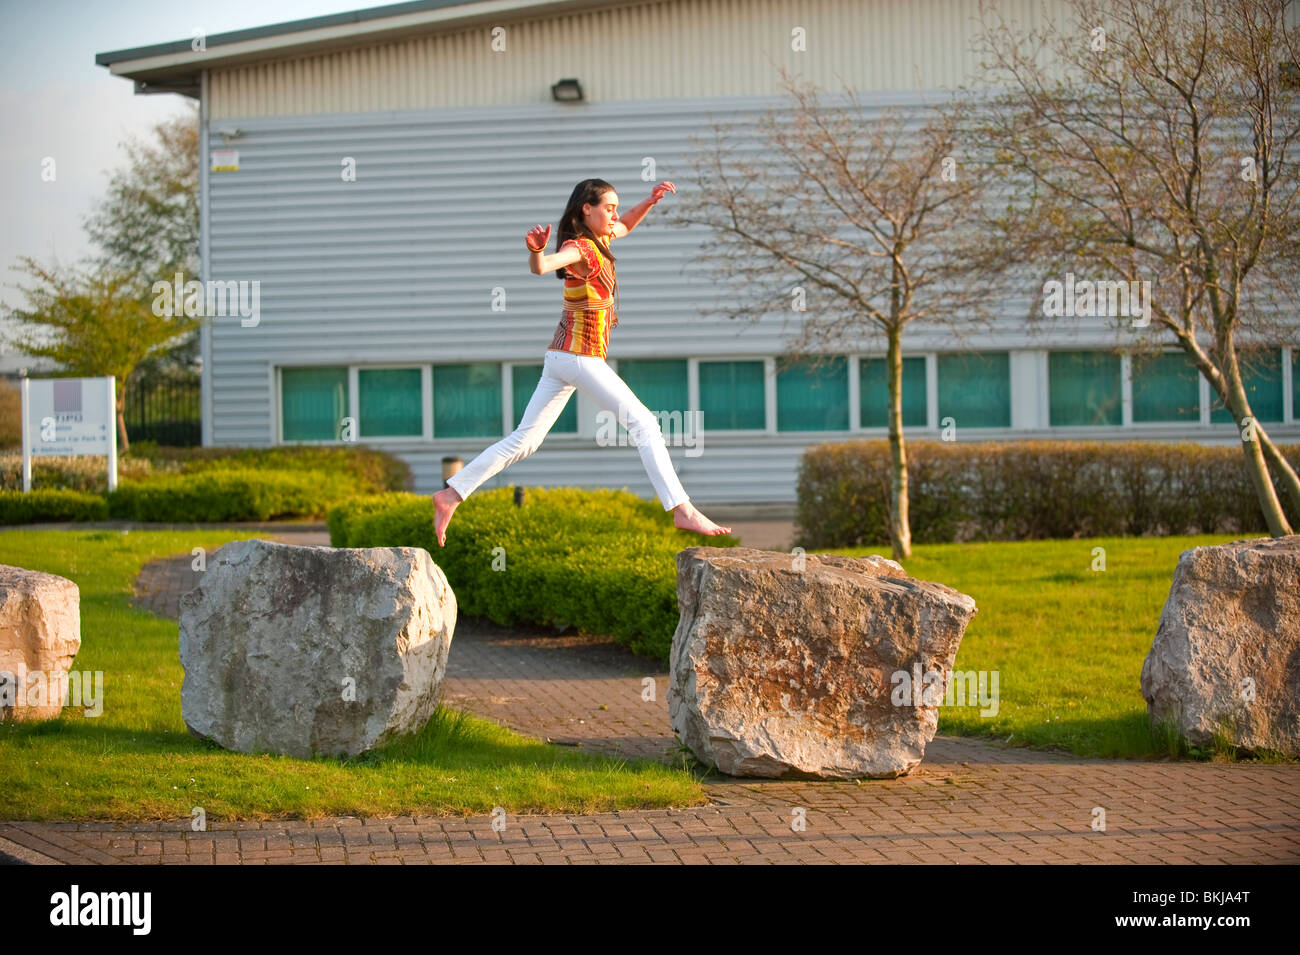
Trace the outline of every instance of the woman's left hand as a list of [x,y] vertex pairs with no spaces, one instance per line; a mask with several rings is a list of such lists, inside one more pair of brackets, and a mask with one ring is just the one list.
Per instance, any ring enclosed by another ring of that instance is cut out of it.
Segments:
[[651,197],[652,201],[656,203],[662,199],[666,193],[671,192],[675,194],[676,190],[674,184],[669,181],[665,181],[653,187]]

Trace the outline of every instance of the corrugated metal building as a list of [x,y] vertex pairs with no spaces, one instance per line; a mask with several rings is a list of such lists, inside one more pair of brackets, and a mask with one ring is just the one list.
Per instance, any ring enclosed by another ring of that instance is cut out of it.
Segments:
[[[795,5],[774,0],[499,0],[492,2],[419,1],[98,55],[97,62],[136,82],[137,92],[179,92],[201,100],[202,280],[259,282],[257,323],[233,315],[206,323],[203,342],[204,444],[250,445],[339,440],[341,418],[353,418],[355,439],[393,450],[411,463],[421,493],[440,488],[443,456],[470,458],[514,427],[531,394],[559,315],[560,282],[529,273],[522,234],[535,223],[555,223],[575,182],[592,176],[610,180],[625,212],[650,192],[642,160],[653,156],[657,181],[680,178],[695,134],[784,105],[777,66],[833,92],[848,83],[870,109],[922,103],[974,76],[978,0],[837,0]],[[812,383],[797,367],[776,371],[789,334],[781,322],[737,323],[700,314],[721,292],[688,273],[702,234],[658,226],[659,205],[630,238],[618,242],[621,321],[611,336],[609,360],[651,410],[703,409],[706,431],[698,446],[668,448],[688,493],[699,503],[794,502],[797,460],[809,444],[884,434],[880,342],[866,343]],[[1046,343],[1010,316],[1024,314],[1025,303],[1008,303],[1007,318],[980,341],[981,357],[963,356],[942,329],[911,328],[905,336],[908,435],[934,439],[945,416],[961,407],[963,440],[1072,437],[1234,440],[1232,427],[1211,416],[1208,386],[1175,355],[1142,375],[1159,387],[1134,390],[1128,360],[1100,354],[1115,341],[1105,321],[1081,322]],[[635,449],[596,444],[597,409],[577,393],[540,450],[485,484],[613,486],[653,496]],[[1266,371],[1255,378],[1255,410],[1278,439],[1296,438],[1297,357],[1286,347],[1271,350]],[[1031,26],[1042,22],[1040,0],[1001,0],[1001,14]],[[584,100],[557,103],[551,85],[577,77]],[[1082,395],[1099,391],[1111,398],[1087,410]],[[791,49],[799,29],[811,54]],[[697,199],[685,188],[666,203]]]

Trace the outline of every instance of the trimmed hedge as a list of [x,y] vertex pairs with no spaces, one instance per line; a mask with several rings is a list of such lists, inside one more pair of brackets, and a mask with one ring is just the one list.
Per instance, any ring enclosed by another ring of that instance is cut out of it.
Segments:
[[[913,543],[989,540],[1266,532],[1266,526],[1238,446],[1207,446],[1190,443],[1041,441],[956,443],[909,441],[909,518]],[[859,547],[889,544],[888,525],[891,466],[888,440],[839,442],[807,449],[798,470],[796,543],[804,548]],[[1300,471],[1300,446],[1283,446],[1282,454]],[[1285,490],[1279,487],[1279,497],[1293,526],[1297,520]]]
[[[149,442],[137,442],[130,453],[118,459],[118,481],[151,481],[167,475],[200,473],[217,470],[257,470],[330,472],[349,478],[358,493],[371,494],[410,488],[410,468],[404,461],[388,453],[363,447],[327,447],[293,446],[266,448],[161,448]],[[105,493],[107,489],[107,458],[99,456],[35,457],[32,463],[34,485],[44,489],[57,488]],[[21,489],[21,452],[0,455],[0,488]]]
[[185,523],[212,523],[234,521],[261,521],[286,517],[322,517],[332,507],[357,492],[351,476],[325,471],[310,471],[231,468],[159,477],[144,481],[122,481],[116,490],[108,495],[109,513],[115,519],[150,522]]
[[41,522],[88,521],[103,521],[109,518],[108,506],[103,496],[93,493],[60,489],[34,489],[28,493],[6,489],[0,491],[0,525],[16,525]]
[[636,652],[667,662],[678,617],[676,590],[676,553],[693,545],[736,546],[737,539],[727,534],[709,538],[676,529],[657,501],[644,500],[626,491],[527,488],[522,506],[514,505],[512,487],[478,491],[458,507],[447,530],[445,548],[438,545],[433,528],[433,507],[430,496],[404,493],[354,498],[329,512],[330,543],[337,547],[415,546],[427,549],[444,572],[455,593],[460,612],[506,625],[529,623],[563,627],[574,625],[584,632],[608,635]]
[[[400,490],[410,485],[410,468],[392,454],[364,447],[162,448],[149,442],[137,442],[130,454],[118,460],[119,487],[108,494],[105,456],[41,457],[33,459],[33,481],[41,492],[83,492],[81,497],[56,497],[9,506],[15,517],[10,523],[25,523],[34,520],[99,520],[111,518],[162,523],[208,523],[230,521],[260,521],[286,517],[324,517],[329,509],[350,496]],[[21,494],[21,454],[0,455],[0,486]],[[99,499],[99,507],[85,504],[91,498]],[[24,518],[26,513],[51,516]]]
[[409,464],[394,455],[362,445],[348,447],[330,446],[280,446],[265,448],[194,447],[161,447],[150,441],[132,444],[131,456],[151,460],[157,467],[178,464],[184,473],[194,473],[215,469],[256,469],[326,471],[343,474],[352,478],[360,494],[407,490],[414,486]]
[[[36,456],[31,461],[33,490],[73,490],[103,495],[107,490],[107,459],[105,455],[77,455],[73,456]],[[0,455],[0,488],[18,490],[22,489],[22,456],[20,452]],[[150,461],[127,457],[118,460],[118,480],[149,480],[161,473]],[[179,466],[171,465],[171,473],[179,473]]]

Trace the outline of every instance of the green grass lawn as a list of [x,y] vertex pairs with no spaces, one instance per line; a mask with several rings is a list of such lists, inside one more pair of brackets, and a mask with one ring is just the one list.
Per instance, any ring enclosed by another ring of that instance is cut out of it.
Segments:
[[[335,815],[488,814],[498,805],[508,812],[596,812],[628,808],[696,805],[705,802],[698,774],[642,761],[624,762],[544,744],[463,712],[442,710],[422,731],[353,760],[297,758],[229,753],[188,734],[181,717],[177,624],[129,606],[133,579],[143,562],[203,546],[210,552],[241,533],[211,531],[15,531],[0,532],[0,561],[72,578],[81,589],[82,647],[73,669],[104,672],[103,714],[92,719],[67,706],[58,720],[34,724],[0,724],[0,819],[102,818],[133,820],[187,817],[198,806],[213,820]],[[916,577],[943,583],[972,596],[980,609],[963,638],[955,668],[998,673],[997,715],[981,716],[979,705],[940,708],[939,732],[993,738],[1016,745],[1054,747],[1085,756],[1152,757],[1187,755],[1176,739],[1150,726],[1138,682],[1181,551],[1234,538],[1208,537],[921,545],[904,565]],[[1230,746],[1189,755],[1233,759]],[[1105,571],[1091,570],[1098,546],[1105,548]],[[882,550],[835,550],[860,556]]]
[[533,740],[466,713],[442,709],[423,730],[351,760],[324,758],[313,760],[229,752],[190,735],[182,720],[180,694],[184,673],[178,658],[178,624],[129,605],[135,574],[146,561],[203,547],[209,551],[248,534],[219,531],[62,531],[14,530],[0,532],[0,563],[53,573],[72,579],[80,589],[82,647],[71,668],[77,671],[103,671],[102,715],[87,718],[79,708],[66,707],[57,721],[0,724],[0,818],[35,820],[86,818],[136,820],[189,817],[198,806],[209,820],[311,818],[326,815],[486,815],[499,805],[509,815],[539,812],[590,813],[632,808],[694,805],[708,802],[695,774],[646,761],[620,761]]
[[[981,706],[945,706],[939,710],[938,733],[996,738],[1017,745],[1052,747],[1085,756],[1118,757],[1180,756],[1237,758],[1231,746],[1220,741],[1211,751],[1189,751],[1168,729],[1151,727],[1140,688],[1141,669],[1155,637],[1180,553],[1189,548],[1242,539],[1240,535],[1163,538],[1124,538],[924,545],[913,548],[914,557],[900,562],[912,576],[945,584],[974,598],[979,610],[965,632],[953,669],[998,672],[997,715],[981,716]],[[834,550],[851,556],[890,555],[887,548]],[[1096,547],[1104,548],[1104,570],[1092,570]],[[1278,759],[1268,753],[1257,758]]]

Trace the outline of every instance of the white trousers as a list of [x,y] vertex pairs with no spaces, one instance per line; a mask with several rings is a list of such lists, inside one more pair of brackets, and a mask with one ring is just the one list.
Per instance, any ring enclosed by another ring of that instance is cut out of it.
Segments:
[[629,437],[640,453],[644,467],[665,510],[670,510],[689,500],[671,463],[657,417],[647,409],[630,388],[602,358],[549,349],[545,353],[542,375],[518,426],[512,433],[485,450],[446,482],[465,499],[491,477],[537,450],[576,389],[581,391],[603,409],[615,414],[620,423],[626,422]]

